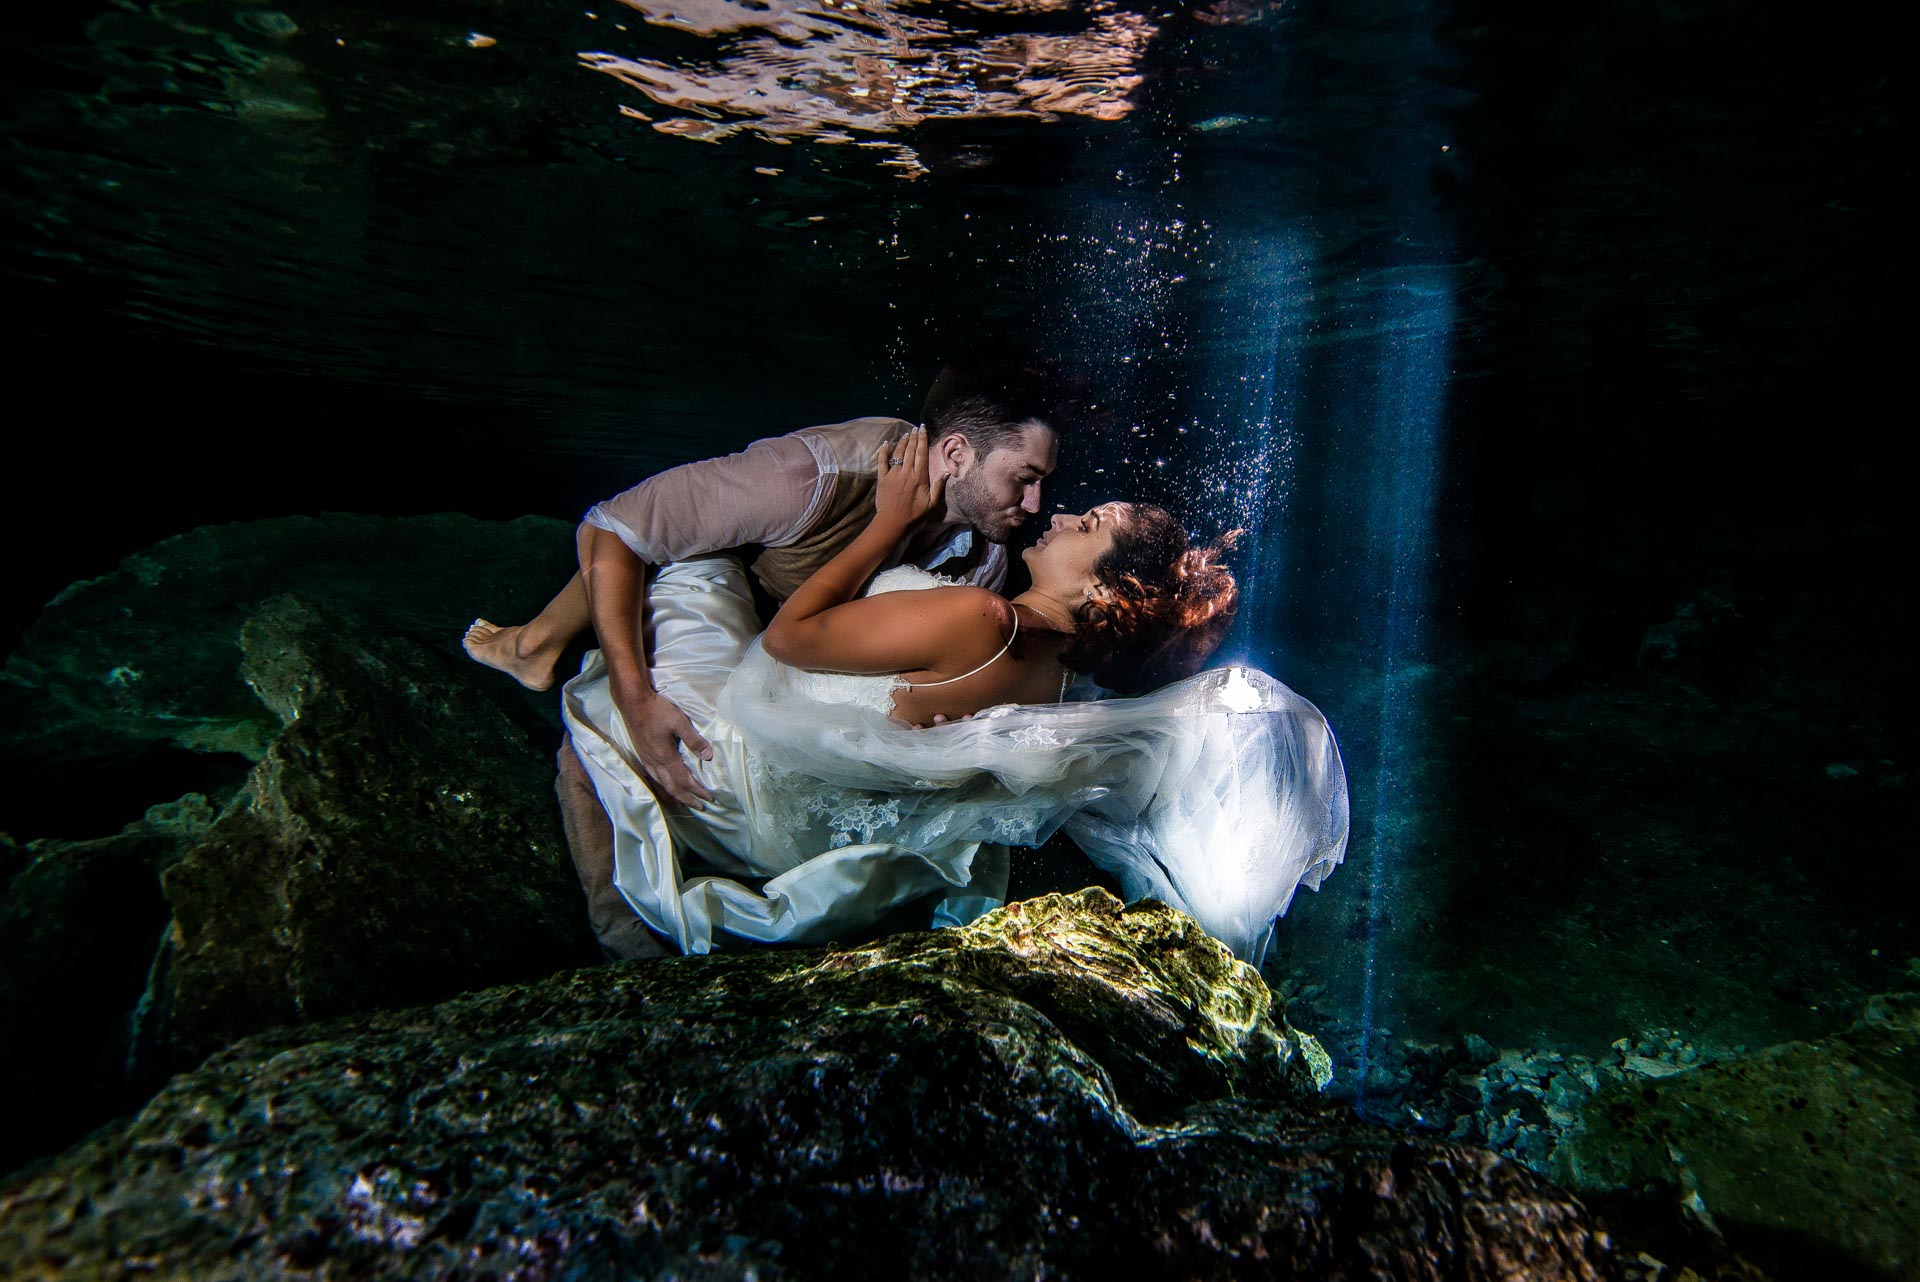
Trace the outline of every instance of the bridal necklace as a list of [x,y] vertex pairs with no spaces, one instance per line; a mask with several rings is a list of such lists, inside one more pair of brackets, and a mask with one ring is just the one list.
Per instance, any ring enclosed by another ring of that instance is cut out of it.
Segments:
[[1020,600],[1015,603],[1021,605],[1061,631],[1071,634],[1077,630],[1077,626],[1072,620],[1070,615],[1065,621],[1046,610],[1041,609],[1030,601],[1026,600]]
[[[1070,619],[1065,623],[1039,608],[1030,601],[1020,601],[1015,603],[1022,605],[1050,624],[1070,634],[1078,630]],[[1056,702],[1064,702],[1072,674],[1070,669],[1062,663],[1060,690]]]

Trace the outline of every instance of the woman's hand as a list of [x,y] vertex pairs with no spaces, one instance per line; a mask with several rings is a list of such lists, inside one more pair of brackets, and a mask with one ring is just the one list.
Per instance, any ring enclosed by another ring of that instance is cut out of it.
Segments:
[[929,444],[927,430],[921,426],[890,443],[883,443],[876,456],[875,522],[888,524],[904,533],[915,528],[943,505],[945,477],[930,480],[928,461]]
[[982,588],[956,588],[943,592],[886,593],[861,600],[859,591],[886,561],[897,554],[915,526],[944,505],[944,478],[930,479],[928,433],[916,429],[880,449],[876,457],[875,515],[864,530],[794,591],[770,623],[762,638],[768,655],[794,666],[853,673],[917,672],[939,658],[954,626],[963,626],[969,611],[978,614],[983,606],[973,594],[996,603],[1000,599]]
[[950,719],[943,714],[936,713],[929,723],[912,723],[912,729],[923,730],[933,727],[950,724],[956,724],[960,721],[969,720],[975,714],[967,714],[957,718]]

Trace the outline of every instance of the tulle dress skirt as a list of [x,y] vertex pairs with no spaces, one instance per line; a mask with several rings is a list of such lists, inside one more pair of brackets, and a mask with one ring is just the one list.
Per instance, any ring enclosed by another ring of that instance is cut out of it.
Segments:
[[[1062,829],[1134,899],[1153,897],[1185,910],[1243,959],[1259,963],[1298,885],[1315,888],[1344,855],[1348,829],[1347,785],[1334,737],[1318,709],[1277,681],[1247,666],[1210,670],[1146,696],[996,708],[961,722],[918,731],[888,717],[894,678],[811,673],[777,663],[753,640],[759,626],[745,572],[731,556],[663,566],[650,585],[650,642],[656,685],[710,739],[715,757],[693,768],[715,797],[703,812],[656,800],[637,769],[597,651],[565,689],[563,711],[577,752],[614,824],[616,883],[645,922],[690,953],[743,941],[821,942],[865,930],[908,904],[924,904],[937,922],[964,922],[1005,898],[1008,846],[1037,846]],[[939,586],[935,577],[905,566],[877,579],[873,591]]]

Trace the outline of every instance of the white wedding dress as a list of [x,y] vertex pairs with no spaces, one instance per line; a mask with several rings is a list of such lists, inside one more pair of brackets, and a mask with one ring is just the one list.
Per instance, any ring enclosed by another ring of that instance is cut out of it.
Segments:
[[[1245,666],[1205,672],[1144,697],[992,708],[968,720],[918,731],[889,717],[899,677],[814,673],[776,663],[753,638],[758,628],[745,571],[729,556],[663,566],[648,589],[655,686],[688,714],[715,752],[693,770],[715,796],[703,812],[657,801],[640,775],[597,650],[565,688],[563,710],[574,746],[614,824],[616,883],[645,923],[692,954],[743,941],[821,942],[866,930],[895,910],[922,900],[938,922],[963,922],[1001,903],[1006,894],[1008,846],[1036,846],[1063,828],[1093,862],[1117,878],[1128,900],[1153,897],[1185,910],[1242,958],[1258,964],[1298,885],[1314,888],[1343,857],[1348,833],[1348,793],[1337,745],[1320,712],[1279,682]],[[944,580],[908,565],[879,575],[870,593],[939,586]]]

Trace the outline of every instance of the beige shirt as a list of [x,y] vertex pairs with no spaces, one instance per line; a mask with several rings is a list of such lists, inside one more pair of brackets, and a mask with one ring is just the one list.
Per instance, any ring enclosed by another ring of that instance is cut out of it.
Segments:
[[[737,454],[682,465],[658,474],[590,509],[584,521],[615,535],[642,560],[655,566],[742,547],[780,548],[795,545],[833,517],[828,501],[836,478],[846,473],[871,474],[878,445],[914,426],[900,419],[870,416],[756,441]],[[1008,561],[1005,546],[991,544],[975,558],[976,531],[956,526],[913,562],[931,571],[953,561],[950,573],[965,583],[997,590],[1005,583]],[[882,568],[901,563],[901,549]]]

